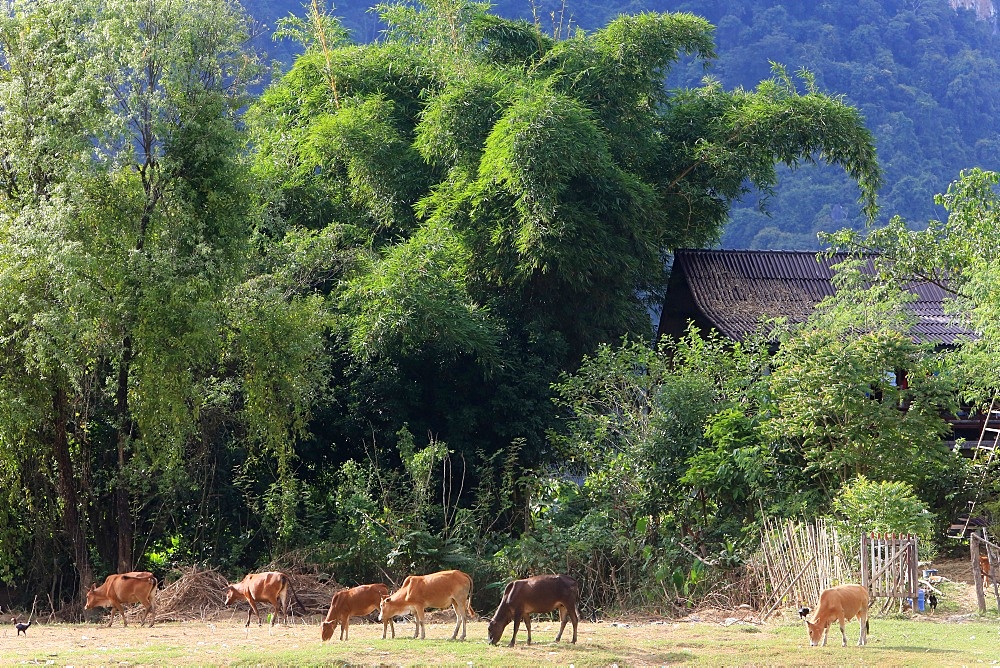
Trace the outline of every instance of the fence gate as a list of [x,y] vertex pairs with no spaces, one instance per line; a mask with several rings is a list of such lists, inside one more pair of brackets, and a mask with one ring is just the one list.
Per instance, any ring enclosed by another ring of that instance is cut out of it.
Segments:
[[917,600],[918,581],[917,558],[917,537],[913,535],[881,534],[872,533],[861,537],[862,584],[868,589],[871,597],[884,597],[888,599],[906,599]]

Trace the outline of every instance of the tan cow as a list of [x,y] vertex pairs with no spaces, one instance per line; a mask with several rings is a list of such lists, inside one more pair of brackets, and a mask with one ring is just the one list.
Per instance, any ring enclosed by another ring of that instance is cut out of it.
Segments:
[[456,640],[460,626],[462,630],[461,640],[465,640],[467,619],[473,614],[471,607],[472,578],[461,570],[448,570],[421,576],[407,576],[400,589],[390,596],[382,599],[378,621],[412,612],[415,617],[415,629],[414,638],[425,638],[424,612],[428,608],[445,608],[452,607],[456,613],[456,627],[451,640]]
[[822,645],[826,647],[829,628],[834,620],[838,621],[842,635],[842,645],[846,647],[847,643],[845,623],[856,617],[860,623],[860,636],[858,645],[863,646],[867,643],[869,600],[868,590],[864,586],[856,584],[846,584],[822,590],[818,608],[811,622],[807,617],[810,608],[802,608],[799,613],[806,621],[811,646],[817,646],[822,635]]
[[151,572],[130,572],[122,574],[115,574],[109,575],[99,588],[93,583],[86,594],[85,610],[97,607],[111,607],[111,617],[108,626],[113,624],[114,615],[116,610],[122,614],[123,626],[128,626],[123,605],[133,603],[141,603],[145,609],[145,613],[141,621],[141,626],[145,625],[146,619],[153,615],[149,625],[152,627],[155,621],[155,612],[152,595],[159,583]]
[[271,627],[275,625],[280,614],[287,624],[289,601],[289,593],[293,597],[300,608],[304,609],[293,589],[289,578],[286,574],[274,571],[246,575],[240,583],[227,585],[225,602],[227,606],[245,599],[249,604],[250,608],[245,626],[249,627],[252,614],[256,614],[259,627],[263,624],[257,605],[262,601],[271,604],[275,611],[271,621]]
[[[383,583],[361,585],[336,592],[332,597],[330,607],[325,619],[322,623],[322,640],[327,642],[332,636],[339,622],[341,628],[340,639],[345,641],[349,635],[349,621],[351,616],[365,616],[380,606],[381,599],[389,596],[388,587]],[[387,627],[391,628],[393,638],[395,637],[394,626],[392,616],[383,621],[383,639],[386,638]]]

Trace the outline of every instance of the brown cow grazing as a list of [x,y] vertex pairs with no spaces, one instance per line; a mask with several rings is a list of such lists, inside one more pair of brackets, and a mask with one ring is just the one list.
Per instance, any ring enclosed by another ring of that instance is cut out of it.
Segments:
[[822,645],[826,647],[829,628],[834,619],[838,621],[842,635],[842,645],[846,647],[847,643],[845,623],[857,616],[860,623],[860,636],[858,645],[863,646],[867,643],[869,599],[868,591],[864,586],[856,584],[846,584],[822,590],[818,609],[811,622],[806,617],[810,612],[809,608],[803,608],[798,612],[806,622],[811,646],[817,646],[822,634]]
[[989,585],[992,581],[991,574],[991,565],[988,555],[979,555],[979,566],[983,581],[984,587]]
[[457,639],[459,626],[462,630],[461,640],[465,640],[467,619],[473,614],[470,603],[472,588],[472,578],[461,570],[448,570],[421,576],[407,576],[400,589],[390,596],[382,599],[380,607],[379,621],[411,612],[415,615],[415,629],[414,638],[425,639],[424,611],[428,608],[445,608],[452,607],[456,613],[456,627],[451,640]]
[[240,583],[227,585],[225,604],[227,606],[245,599],[249,604],[250,608],[245,626],[249,627],[252,614],[256,614],[259,627],[263,624],[257,605],[260,601],[271,604],[275,611],[270,625],[274,626],[279,615],[283,616],[285,624],[287,622],[290,593],[300,608],[304,609],[293,589],[289,578],[286,574],[274,571],[246,575]]
[[530,614],[558,610],[560,615],[560,629],[554,641],[559,642],[568,620],[573,622],[573,644],[577,641],[579,586],[572,577],[565,575],[541,575],[511,582],[506,587],[498,607],[488,626],[489,643],[494,645],[498,643],[507,625],[513,620],[514,626],[511,640],[509,646],[513,647],[520,623],[523,619],[527,633],[527,644],[531,644]]
[[[331,604],[325,619],[322,623],[322,640],[327,642],[332,636],[339,622],[341,628],[340,639],[345,641],[349,635],[349,620],[351,616],[365,616],[380,606],[381,599],[389,595],[388,587],[382,583],[361,585],[336,592],[332,597]],[[392,637],[395,637],[393,620],[391,616],[383,620],[383,639],[385,639],[387,626],[392,629]]]
[[114,615],[116,610],[122,614],[123,626],[128,626],[123,605],[131,603],[141,603],[145,609],[145,613],[141,622],[141,626],[145,624],[146,620],[152,614],[149,626],[152,627],[155,621],[155,611],[152,599],[152,595],[156,588],[158,582],[151,572],[128,572],[130,573],[109,575],[100,587],[93,583],[86,594],[85,610],[97,607],[111,607],[111,617],[108,626],[113,624]]

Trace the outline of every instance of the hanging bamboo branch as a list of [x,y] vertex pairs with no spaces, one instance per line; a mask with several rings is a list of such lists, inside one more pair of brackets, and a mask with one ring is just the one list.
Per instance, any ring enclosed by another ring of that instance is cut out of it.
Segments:
[[326,29],[318,5],[318,0],[312,0],[312,17],[316,27],[316,32],[319,39],[325,60],[327,77],[333,95],[335,108],[340,109],[339,95],[337,87],[336,77],[333,75],[332,63],[326,37]]

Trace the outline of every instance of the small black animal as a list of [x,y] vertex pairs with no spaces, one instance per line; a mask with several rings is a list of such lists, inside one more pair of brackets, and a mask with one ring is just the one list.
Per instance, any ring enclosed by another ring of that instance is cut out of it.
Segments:
[[928,597],[928,602],[930,607],[932,611],[936,611],[938,601],[936,596],[934,593],[930,593]]
[[17,622],[16,618],[12,618],[11,620],[17,630],[17,636],[23,633],[26,637],[26,632],[33,622],[29,621],[26,623],[21,622]]
[[801,618],[805,619],[810,612],[810,608],[808,607],[803,607],[799,609],[798,614],[799,614]]

